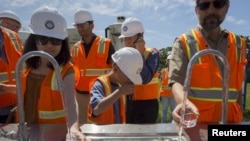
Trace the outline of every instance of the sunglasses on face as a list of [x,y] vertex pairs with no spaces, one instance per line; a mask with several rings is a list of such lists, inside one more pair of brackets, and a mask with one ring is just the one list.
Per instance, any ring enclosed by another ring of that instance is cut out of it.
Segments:
[[204,2],[197,4],[197,7],[201,10],[207,10],[209,8],[211,3],[213,4],[214,8],[219,9],[225,6],[227,1],[225,0],[216,0],[212,2]]
[[61,45],[62,44],[62,40],[60,39],[50,37],[44,36],[36,36],[36,43],[42,45],[47,45],[50,40],[50,43],[53,45]]

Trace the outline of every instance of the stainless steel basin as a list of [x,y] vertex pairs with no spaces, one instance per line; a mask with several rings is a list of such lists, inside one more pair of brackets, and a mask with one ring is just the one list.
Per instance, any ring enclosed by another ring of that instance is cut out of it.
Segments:
[[[134,141],[146,141],[144,140],[151,141],[178,141],[179,138],[177,130],[178,130],[175,125],[175,124],[168,123],[166,124],[120,124],[104,125],[86,124],[82,126],[81,127],[82,132],[92,141],[121,141],[125,140]],[[184,141],[189,141],[189,140],[185,134],[181,134],[181,140]]]
[[[119,124],[105,125],[85,124],[80,127],[83,133],[89,138],[93,141],[125,141],[123,140],[133,141],[178,141],[178,127],[174,124],[169,123],[163,124],[148,124],[143,125],[137,124]],[[29,125],[28,130],[30,138],[29,137],[30,141],[65,141],[67,130],[66,125],[60,124],[43,124],[41,125]],[[194,128],[185,129],[183,134],[181,136],[181,141],[207,141],[205,136],[207,136],[207,131],[202,138],[200,130],[207,130],[208,124],[202,123],[204,124],[197,124]],[[1,135],[7,133],[16,132],[18,128],[18,124],[0,124],[0,129]],[[9,141],[20,140],[18,139],[10,139],[0,135],[0,141]],[[232,123],[230,124],[245,125],[250,125],[250,122],[243,122],[239,123]]]

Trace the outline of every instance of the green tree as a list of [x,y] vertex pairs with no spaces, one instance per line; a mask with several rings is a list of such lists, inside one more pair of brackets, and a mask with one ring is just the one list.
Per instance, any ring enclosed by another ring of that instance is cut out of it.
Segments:
[[171,53],[172,47],[165,47],[167,48],[163,48],[159,50],[160,54],[159,57],[160,55],[160,59],[159,70],[160,70],[165,67],[166,67],[166,62],[167,56]]

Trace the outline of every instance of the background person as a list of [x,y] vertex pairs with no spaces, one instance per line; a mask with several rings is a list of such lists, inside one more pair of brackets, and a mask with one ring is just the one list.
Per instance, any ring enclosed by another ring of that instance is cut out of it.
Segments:
[[140,52],[143,57],[144,62],[142,70],[141,75],[143,82],[141,85],[136,85],[135,88],[134,94],[128,95],[126,99],[126,123],[133,123],[137,124],[146,123],[156,123],[158,116],[159,105],[158,102],[159,95],[158,84],[158,72],[157,72],[159,64],[159,51],[155,48],[150,48],[145,46],[145,42],[143,38],[144,30],[142,23],[137,19],[133,17],[129,17],[123,22],[121,26],[121,36],[118,37],[124,39],[125,46],[132,47],[136,49]]
[[89,100],[89,85],[90,81],[96,78],[109,72],[112,66],[112,61],[111,56],[115,51],[110,39],[105,38],[97,35],[93,33],[94,25],[94,21],[92,17],[91,13],[83,9],[78,9],[74,15],[74,24],[78,32],[81,37],[81,40],[74,44],[71,51],[73,61],[75,65],[79,68],[80,74],[80,79],[78,85],[76,86],[77,94],[77,101],[79,105],[79,121],[81,124],[87,122],[87,112]]
[[19,17],[18,17],[16,13],[10,10],[4,10],[0,12],[0,25],[9,29],[17,33],[18,33],[19,29],[20,31],[21,25],[21,21]]
[[[20,38],[17,33],[10,30],[1,26],[0,27],[0,85],[5,84],[15,84],[15,67],[18,60],[22,53],[22,44]],[[8,123],[13,122],[12,116],[10,116],[11,114],[11,109],[15,107],[16,101],[16,95],[2,91],[1,90],[1,85],[0,87],[0,123]]]
[[134,92],[135,84],[142,84],[142,79],[140,73],[142,69],[143,64],[143,60],[141,55],[138,50],[130,47],[124,47],[116,51],[112,56],[113,63],[112,70],[108,74],[98,77],[90,86],[90,93],[91,95],[88,113],[88,118],[92,121],[97,124],[108,124],[121,123],[125,123],[125,106],[124,99],[126,95]]
[[[171,122],[172,120],[172,113],[176,105],[176,102],[171,91],[171,89],[168,85],[169,63],[169,61],[171,57],[171,55],[169,55],[166,60],[166,67],[162,69],[160,73],[161,73],[161,83],[160,92],[162,108],[161,123],[166,123],[168,118]],[[169,109],[170,107],[170,114],[168,114]]]

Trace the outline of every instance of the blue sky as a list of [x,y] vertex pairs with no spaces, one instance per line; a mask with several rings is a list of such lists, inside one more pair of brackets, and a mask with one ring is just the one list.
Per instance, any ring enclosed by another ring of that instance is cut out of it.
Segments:
[[[142,21],[145,29],[145,38],[147,46],[160,49],[168,46],[172,46],[174,39],[181,34],[196,26],[197,24],[197,19],[194,10],[194,0],[0,0],[0,10],[4,10],[9,9],[17,13],[21,20],[24,28],[29,26],[30,18],[34,10],[40,6],[45,5],[56,7],[64,16],[68,23],[68,27],[72,27],[74,13],[77,8],[84,8],[88,10],[92,13],[95,23],[94,32],[99,35],[105,36],[105,28],[117,21],[116,16],[135,17]],[[222,26],[238,34],[246,36],[250,36],[250,9],[249,11],[250,0],[230,0],[230,7],[226,19],[223,23]]]

